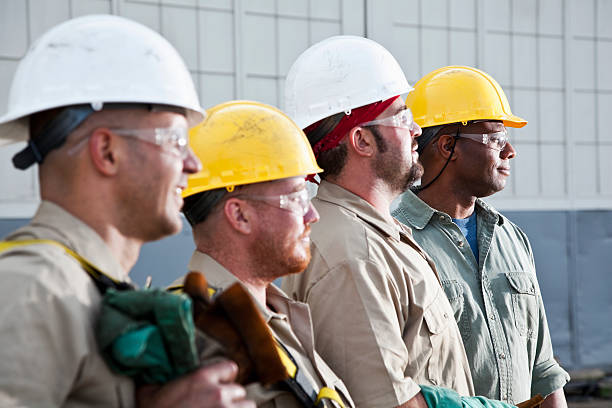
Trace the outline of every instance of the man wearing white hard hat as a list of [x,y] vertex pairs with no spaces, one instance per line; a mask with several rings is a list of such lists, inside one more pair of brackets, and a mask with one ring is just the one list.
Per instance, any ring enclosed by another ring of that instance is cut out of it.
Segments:
[[288,114],[306,131],[319,165],[324,169],[318,192],[313,202],[322,220],[312,226],[312,260],[305,273],[284,278],[283,288],[290,296],[308,303],[312,312],[317,350],[346,384],[358,407],[426,406],[419,384],[451,388],[463,395],[473,395],[474,390],[468,363],[451,307],[444,294],[433,262],[412,238],[411,231],[393,219],[389,209],[390,203],[420,177],[423,168],[417,163],[416,140],[421,132],[399,95],[408,93],[411,89],[398,63],[388,51],[373,41],[359,37],[342,36],[330,38],[314,45],[297,58],[288,74],[285,90],[285,107]]
[[[94,338],[94,324],[101,301],[101,291],[106,288],[123,288],[130,284],[128,273],[137,260],[142,244],[178,232],[183,224],[179,214],[182,204],[181,192],[187,182],[187,175],[199,171],[200,163],[187,146],[187,129],[204,119],[189,73],[180,56],[165,39],[142,25],[115,16],[89,16],[68,21],[53,28],[35,42],[18,66],[10,93],[7,114],[0,118],[0,141],[28,140],[28,146],[12,158],[16,168],[23,169],[38,163],[41,203],[31,223],[7,236],[0,246],[0,362],[0,406],[86,407],[93,406],[131,407],[135,405],[134,385],[130,379],[111,373],[100,354]],[[245,389],[230,383],[238,371],[233,363],[225,362],[195,372],[163,386],[138,392],[142,406],[246,407],[255,405],[243,400]]]

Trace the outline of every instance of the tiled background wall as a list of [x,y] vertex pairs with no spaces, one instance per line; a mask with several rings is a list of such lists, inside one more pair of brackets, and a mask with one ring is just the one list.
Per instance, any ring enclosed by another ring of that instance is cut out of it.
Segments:
[[[83,14],[106,13],[122,15],[141,22],[166,36],[182,53],[198,87],[203,106],[208,107],[233,98],[255,99],[281,107],[283,79],[295,57],[312,43],[334,34],[365,35],[384,44],[395,55],[412,83],[431,70],[449,64],[464,64],[480,67],[497,79],[505,90],[514,113],[529,120],[527,127],[511,132],[518,153],[508,187],[490,200],[528,233],[532,243],[556,353],[567,367],[612,365],[612,301],[609,256],[612,246],[612,136],[605,125],[612,111],[612,0],[0,0],[0,115],[5,111],[9,85],[19,59],[36,37],[58,22]],[[0,147],[0,235],[4,235],[31,216],[38,202],[35,168],[22,173],[12,168],[9,157],[22,146]],[[141,256],[130,276],[141,285],[147,275],[153,275],[156,286],[168,284],[183,273],[193,246],[188,226],[179,235],[144,246]]]
[[[282,90],[284,77],[295,57],[312,43],[334,34],[364,34],[388,47],[399,61],[412,83],[431,70],[444,65],[463,64],[480,67],[497,79],[505,90],[515,113],[530,120],[525,128],[511,131],[518,153],[508,187],[490,200],[502,209],[612,209],[612,132],[608,132],[605,124],[612,111],[612,42],[612,0],[0,0],[0,96],[0,113],[6,109],[6,94],[17,63],[33,40],[50,27],[68,18],[91,13],[119,14],[142,22],[166,36],[180,51],[193,75],[205,107],[233,98],[255,99],[282,107]],[[30,216],[37,200],[35,170],[20,172],[13,170],[8,159],[18,147],[0,149],[0,170],[5,177],[0,178],[0,217]]]

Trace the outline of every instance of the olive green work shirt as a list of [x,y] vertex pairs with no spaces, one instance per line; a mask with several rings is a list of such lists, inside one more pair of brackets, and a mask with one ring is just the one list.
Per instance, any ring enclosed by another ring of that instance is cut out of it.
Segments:
[[312,225],[311,240],[312,259],[305,273],[284,277],[282,286],[286,293],[298,300],[308,302],[313,318],[316,348],[332,368],[344,381],[358,407],[393,407],[404,403],[420,392],[419,384],[435,385],[451,388],[463,395],[474,395],[473,386],[468,363],[457,325],[453,318],[453,311],[442,289],[433,264],[425,253],[412,238],[410,230],[399,223],[390,223],[368,202],[335,184],[323,181],[313,202],[320,215],[320,221]]
[[455,318],[459,326],[472,371],[476,394],[516,404],[539,393],[545,396],[562,387],[568,382],[569,376],[553,358],[553,351],[543,303],[537,279],[533,255],[527,236],[515,225],[481,200],[476,200],[477,232],[479,259],[478,265],[465,237],[447,214],[433,209],[411,192],[403,194],[400,205],[392,214],[400,221],[412,228],[415,240],[434,258],[446,294],[453,308]]
[[[289,299],[279,288],[271,284],[266,291],[267,308],[254,299],[263,317],[274,336],[289,352],[298,366],[298,370],[302,370],[317,392],[324,386],[336,390],[341,396],[346,407],[355,407],[344,384],[334,373],[315,350],[310,312],[306,304]],[[190,271],[198,271],[204,274],[210,286],[220,291],[239,281],[237,277],[230,272],[208,255],[196,250],[191,259],[188,267]],[[275,386],[267,388],[258,383],[254,383],[245,387],[247,392],[247,398],[255,401],[258,407],[269,408],[302,408],[302,404],[286,389]],[[204,349],[201,355],[212,356],[218,355],[217,351],[210,349],[218,347],[211,343],[204,343]],[[200,338],[205,342],[205,338]]]
[[[100,306],[101,296],[93,281],[76,260],[59,247],[47,244],[36,244],[9,249],[0,253],[0,373],[0,407],[131,407],[135,405],[133,383],[129,378],[113,374],[108,368],[98,350],[94,334],[94,326]],[[110,276],[118,280],[129,281],[128,276],[100,236],[87,225],[57,205],[44,200],[29,224],[8,236],[6,240],[48,239],[58,241],[79,254]]]

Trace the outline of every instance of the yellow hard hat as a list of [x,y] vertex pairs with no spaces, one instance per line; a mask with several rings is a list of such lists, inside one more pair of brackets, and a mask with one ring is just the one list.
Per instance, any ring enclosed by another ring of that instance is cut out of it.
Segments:
[[433,71],[421,78],[414,86],[414,90],[407,95],[406,106],[411,109],[416,123],[423,128],[440,125],[460,122],[465,123],[469,121],[486,119],[503,121],[505,126],[519,128],[526,125],[527,121],[512,114],[508,101],[500,85],[490,76],[484,72],[475,68],[464,66],[448,66]]
[[323,171],[317,164],[309,143],[302,130],[285,114],[272,106],[250,101],[230,101],[216,106],[207,110],[207,119],[189,131],[189,144],[202,163],[203,170],[189,177],[187,186],[182,195],[186,197],[205,191],[223,187],[231,191],[235,186],[305,175]]

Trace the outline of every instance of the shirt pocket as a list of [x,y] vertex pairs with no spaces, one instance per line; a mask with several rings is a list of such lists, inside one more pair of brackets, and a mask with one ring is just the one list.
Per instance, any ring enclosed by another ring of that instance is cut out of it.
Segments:
[[444,377],[444,366],[447,359],[452,350],[452,344],[449,344],[450,341],[460,341],[460,339],[453,340],[445,332],[450,324],[453,320],[452,310],[444,296],[440,290],[436,300],[430,304],[428,308],[424,310],[423,316],[428,332],[431,348],[431,352],[427,367],[427,374],[429,379],[433,385],[439,385]]
[[524,272],[511,272],[506,274],[507,279],[511,288],[512,308],[515,326],[520,335],[529,338],[534,338],[537,336],[538,316],[538,307],[536,285],[531,276]]
[[459,327],[462,338],[464,342],[471,337],[472,329],[465,309],[464,288],[460,282],[456,280],[445,280],[441,282],[446,296],[453,310],[455,320]]

